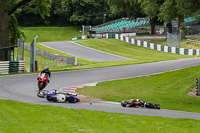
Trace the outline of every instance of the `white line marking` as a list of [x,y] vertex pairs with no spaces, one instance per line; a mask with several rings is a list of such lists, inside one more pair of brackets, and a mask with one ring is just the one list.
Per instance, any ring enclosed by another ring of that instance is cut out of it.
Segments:
[[73,43],[76,45],[78,45],[78,46],[90,49],[96,51],[110,55],[122,58],[130,60],[134,60],[136,59],[132,59],[124,57],[117,55],[109,53],[95,49],[81,45],[76,43],[72,42]]

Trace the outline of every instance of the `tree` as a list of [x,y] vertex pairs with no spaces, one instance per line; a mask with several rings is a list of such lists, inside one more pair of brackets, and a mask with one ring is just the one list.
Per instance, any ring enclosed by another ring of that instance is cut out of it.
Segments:
[[104,13],[105,14],[107,14],[108,10],[108,8],[106,0],[71,0],[71,9],[72,13],[70,17],[70,21],[74,23],[75,24],[89,24],[91,25],[98,24],[102,23]]
[[177,8],[175,2],[175,0],[166,0],[160,7],[160,12],[158,16],[159,16],[159,19],[167,23],[168,31],[170,33],[172,33],[172,25],[171,23],[173,19],[177,17]]
[[185,0],[165,0],[165,1],[161,7],[160,8],[159,19],[164,21],[167,22],[169,27],[168,27],[170,34],[172,31],[172,27],[171,22],[172,20],[177,18],[178,20],[178,27],[183,30],[185,26],[184,25],[184,17],[192,16],[193,14],[199,10],[200,6],[200,1],[194,0],[189,0],[191,1]]
[[9,42],[9,19],[8,12],[7,1],[5,0],[0,0],[0,14],[1,18],[0,23],[0,48],[3,47],[4,47],[8,46]]
[[113,16],[124,17],[128,17],[133,19],[144,16],[138,3],[137,0],[108,0],[108,3],[110,7],[112,17]]
[[163,4],[164,0],[138,0],[138,2],[140,5],[142,9],[142,10],[147,17],[148,18],[150,19],[151,30],[151,34],[155,34],[155,23],[156,17],[157,17],[159,13],[159,9],[162,4]]
[[[176,0],[176,4],[178,15],[179,25],[179,29],[182,29],[184,25],[184,17],[193,16],[193,17],[198,17],[198,15],[196,15],[200,10],[200,0],[189,0],[191,1],[183,0]],[[197,19],[199,18],[195,18]]]
[[[109,14],[109,8],[107,4],[107,0],[53,0],[50,13],[50,17],[46,17],[45,19],[41,19],[37,10],[34,10],[34,8],[27,5],[23,7],[20,13],[21,14],[17,14],[17,18],[19,21],[20,25],[27,26],[40,24],[41,25],[57,25],[61,26],[66,25],[79,25],[83,24],[96,25],[102,23],[104,13],[105,14]],[[27,18],[28,16],[29,20],[24,20],[24,18]],[[33,19],[36,18],[38,19]]]
[[[15,0],[0,0],[0,14],[1,18],[0,25],[0,48],[9,46],[9,38],[15,39],[10,42],[15,43],[17,39],[20,36],[14,36],[17,38],[12,38],[13,36],[13,34],[12,35],[8,33],[12,33],[14,32],[9,32],[9,31],[10,26],[14,26],[11,28],[17,31],[17,25],[13,23],[16,23],[16,21],[10,21],[10,25],[9,23],[9,19],[12,20],[14,20],[14,16],[12,15],[16,10],[20,8],[24,5],[27,4],[31,5],[35,5],[35,9],[38,10],[42,17],[48,16],[49,14],[49,10],[51,6],[51,0],[19,0],[21,1]],[[19,33],[21,32],[17,32],[15,33]],[[14,45],[13,43],[12,45]],[[12,37],[9,37],[10,36]]]
[[[144,13],[148,19],[150,19],[151,30],[151,34],[154,34],[155,30],[155,21],[157,16],[159,12],[159,8],[161,4],[162,4],[164,0],[117,0],[119,1],[113,0],[108,0],[109,4],[112,9],[113,11],[116,11],[116,14],[119,14],[119,11],[121,14],[119,15],[124,15],[125,13],[127,17],[135,18],[139,17],[144,16]],[[115,10],[113,10],[113,9],[117,9]]]
[[70,23],[70,18],[73,13],[73,9],[72,0],[54,0],[52,3],[52,9],[51,16],[53,19],[53,21],[56,17],[57,19],[58,17],[57,22],[51,22],[56,24],[59,25]]

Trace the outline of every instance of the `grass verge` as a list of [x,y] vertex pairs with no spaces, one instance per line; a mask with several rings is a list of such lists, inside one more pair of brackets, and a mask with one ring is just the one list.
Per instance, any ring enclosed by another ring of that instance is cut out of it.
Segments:
[[159,52],[159,51],[133,45],[119,40],[113,39],[98,39],[100,40],[95,40],[79,42],[77,43],[79,44],[96,49],[113,54],[125,57],[132,59],[139,60],[145,62],[152,62],[166,60],[171,59],[188,58],[192,56],[174,54],[162,52]]
[[[49,66],[51,69],[52,70],[58,70],[60,69],[73,67],[74,65],[62,63],[63,62],[57,62],[53,60],[49,59],[39,55],[37,55],[36,57],[36,61],[37,59],[39,66],[38,64],[39,68],[39,71],[43,70],[45,67],[45,66]],[[26,50],[24,51],[24,55],[25,65],[27,70],[30,71],[30,59],[29,55],[30,57],[30,52]]]
[[[153,62],[161,61],[166,60],[174,60],[182,58],[190,58],[193,56],[180,55],[161,52],[160,52],[146,48],[139,47],[119,40],[111,39],[98,39],[96,40],[92,39],[88,39],[88,41],[80,41],[76,43],[78,43],[85,46],[104,51],[110,53],[118,55],[132,59],[136,59],[134,60],[118,61],[107,61],[103,62],[89,61],[84,59],[78,58],[77,57],[78,66],[63,67],[59,67],[59,69],[54,69],[53,67],[53,70],[58,71],[75,70],[84,69],[97,68],[104,67],[117,66],[124,65],[137,64]],[[80,31],[80,27],[76,26],[75,27],[71,26],[73,27],[21,27],[21,29],[25,34],[27,38],[26,43],[30,44],[35,36],[38,35],[39,37],[36,42],[42,42],[63,41],[70,40],[71,38],[76,37],[81,35]],[[37,47],[50,53],[58,54],[64,56],[72,56],[68,54],[60,52],[56,50],[50,49],[41,45],[37,44]],[[43,60],[45,59],[40,59],[40,56],[38,56],[38,60]],[[43,66],[44,63],[40,63],[39,66]],[[27,60],[29,60],[29,55],[26,56]]]
[[[121,102],[122,100],[133,99],[139,98],[147,102],[160,103],[162,109],[183,110],[181,111],[200,112],[200,97],[194,96],[189,96],[188,93],[196,87],[196,78],[200,76],[199,72],[200,66],[192,67],[175,71],[168,72],[160,74],[143,77],[133,78],[121,80],[102,82],[98,84],[94,87],[84,87],[84,95],[85,95],[105,100]],[[78,89],[77,92],[80,93],[82,89]]]
[[[89,61],[84,59],[78,58],[78,66],[73,67],[61,68],[56,71],[76,70],[85,69],[95,68],[106,67],[115,66],[126,65],[137,64],[155,62],[167,60],[174,60],[184,58],[191,58],[194,56],[182,55],[174,54],[162,52],[141,47],[124,42],[119,40],[113,39],[100,39],[96,40],[92,40],[77,42],[79,44],[96,49],[106,52],[125,57],[135,60],[114,61],[107,61],[101,62]],[[37,44],[37,48],[39,48],[48,52],[49,52],[65,56],[69,56],[68,54],[60,52],[56,50],[50,49],[42,45]]]
[[188,119],[179,119],[156,117],[140,116],[130,115],[115,113],[110,113],[95,111],[82,110],[68,109],[60,107],[46,106],[23,103],[15,101],[1,100],[0,101],[1,108],[0,113],[0,121],[1,125],[0,126],[1,132],[7,133],[14,132],[28,132],[32,133],[39,132],[69,132],[67,131],[74,132],[100,133],[104,132],[108,133],[112,133],[131,132],[129,133],[138,132],[167,132],[165,133],[172,132],[198,132],[200,129],[199,125],[200,121],[196,120]]
[[44,42],[61,41],[65,41],[70,40],[75,37],[81,36],[82,34],[83,33],[79,32],[81,30],[81,26],[72,26],[68,27],[20,27],[20,30],[25,33],[26,39],[25,43],[31,43],[35,37],[36,36],[38,35],[39,36],[37,40],[37,42]]

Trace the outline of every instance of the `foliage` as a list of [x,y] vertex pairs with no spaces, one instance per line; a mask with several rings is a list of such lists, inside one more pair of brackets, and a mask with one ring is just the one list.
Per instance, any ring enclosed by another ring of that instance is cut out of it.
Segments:
[[34,6],[30,6],[28,4],[24,5],[21,9],[18,9],[15,13],[16,16],[20,26],[23,25],[23,26],[27,26],[44,25],[46,18],[44,19],[43,20],[41,16],[40,16],[38,11],[36,10],[35,10]]
[[[91,39],[92,40],[81,41],[77,41],[76,43],[106,52],[125,57],[133,59],[137,59],[136,60],[114,61],[97,62],[84,60],[85,59],[78,58],[78,66],[71,68],[61,69],[64,70],[72,70],[96,68],[103,67],[118,66],[122,65],[139,64],[143,63],[160,61],[167,60],[170,58],[172,60],[183,58],[192,58],[192,56],[181,55],[175,54],[166,53],[148,49],[136,46],[119,40],[111,39],[99,39],[95,40]],[[33,38],[37,35],[39,35],[38,42],[62,41],[70,39],[71,35],[80,34],[79,32],[78,34],[78,26],[76,32],[75,27],[24,27],[19,28],[24,32],[27,38],[26,43],[31,43]],[[64,56],[70,56],[66,54],[58,51],[47,48],[37,44],[37,48],[39,48],[48,52],[58,54]],[[146,56],[147,54],[148,52],[148,56]]]
[[140,7],[139,2],[138,4],[137,0],[122,0],[118,1],[114,0],[108,0],[108,3],[110,7],[111,12],[111,16],[126,17],[133,18],[142,17],[143,15],[143,14]]
[[143,12],[147,15],[147,18],[151,19],[155,17],[156,17],[159,12],[159,9],[162,3],[162,0],[138,0],[138,4],[139,3],[141,7]]
[[18,27],[18,23],[16,17],[14,15],[10,15],[9,20],[9,27],[10,33],[9,40],[11,45],[16,45],[17,43],[17,39],[21,37],[25,37],[24,36],[23,32],[20,31]]
[[[50,17],[46,18],[43,20],[38,16],[39,12],[33,10],[34,6],[27,5],[29,6],[22,8],[22,13],[18,14],[18,19],[22,21],[24,21],[23,19],[26,17],[28,17],[33,21],[32,23],[30,22],[32,21],[27,20],[24,22],[20,24],[23,25],[34,25],[34,24],[33,22],[39,22],[40,22],[40,25],[60,25],[58,26],[65,25],[78,25],[83,24],[96,25],[102,23],[103,17],[104,14],[108,14],[108,8],[106,0],[53,0],[52,3],[50,15]],[[31,19],[29,15],[27,14],[31,14],[31,17],[36,18],[35,20]],[[35,25],[38,25],[38,23],[35,24]],[[29,23],[25,22],[28,21]],[[28,13],[27,11],[28,9]]]
[[107,14],[107,9],[106,0],[72,0],[72,5],[73,13],[71,17],[70,16],[70,21],[71,21],[78,24],[89,24],[91,25],[98,24],[103,21],[103,16],[106,12]]
[[[7,15],[9,15],[9,30],[6,31],[9,32],[9,40],[11,45],[15,45],[17,44],[17,40],[22,36],[23,36],[23,34],[18,28],[18,24],[17,19],[16,19],[14,14],[12,13],[14,12],[22,6],[28,2],[29,2],[30,2],[29,4],[30,6],[33,5],[35,6],[35,8],[40,14],[44,19],[45,16],[49,16],[49,11],[51,3],[51,0],[32,0],[31,3],[30,0],[20,0],[22,1],[14,0],[7,0],[7,5],[9,9],[9,11]],[[8,43],[7,45],[9,45]]]
[[50,16],[49,12],[51,7],[52,0],[31,0],[31,2],[29,4],[30,6],[33,5],[35,6],[35,10],[37,10],[43,19],[45,16]]

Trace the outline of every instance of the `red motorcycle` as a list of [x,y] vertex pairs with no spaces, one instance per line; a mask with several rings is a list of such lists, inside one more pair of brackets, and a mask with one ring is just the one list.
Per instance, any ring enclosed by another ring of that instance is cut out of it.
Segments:
[[46,87],[49,81],[48,74],[44,73],[42,73],[38,79],[38,85],[39,91],[40,91]]

